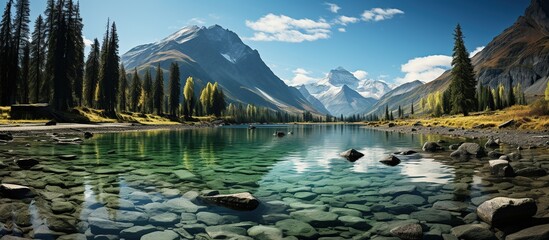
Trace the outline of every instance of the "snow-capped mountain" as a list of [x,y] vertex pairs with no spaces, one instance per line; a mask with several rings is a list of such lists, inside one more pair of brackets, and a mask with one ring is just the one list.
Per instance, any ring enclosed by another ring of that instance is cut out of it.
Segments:
[[309,93],[307,89],[304,85],[299,86],[295,87],[305,98],[307,100],[318,110],[322,113],[327,114],[331,113],[325,108],[325,107],[322,102],[321,102],[316,98]]
[[[157,42],[138,46],[125,53],[120,59],[127,69],[137,68],[140,72],[150,69],[154,71],[154,67],[160,64],[167,76],[171,62],[177,62],[180,68],[182,85],[187,77],[192,76],[195,80],[195,92],[199,91],[207,82],[218,82],[223,89],[228,102],[250,104],[293,112],[307,111],[321,113],[311,105],[299,91],[288,86],[279,78],[275,75],[263,61],[257,51],[244,44],[237,34],[218,25],[203,27],[194,26],[186,27]],[[166,75],[164,79],[169,79]]]
[[[308,93],[320,101],[333,116],[357,114],[365,111],[387,92],[391,91],[391,87],[385,82],[377,80],[359,80],[352,73],[341,67],[332,70],[322,79],[316,83],[307,84],[299,87],[301,89],[306,89]],[[304,92],[301,93],[305,96]]]
[[332,86],[329,90],[317,95],[316,97],[325,107],[332,115],[337,116],[342,115],[347,116],[364,112],[366,108],[370,107],[371,105],[375,104],[376,100],[372,98],[366,98],[361,95],[346,85],[342,85],[341,87]]

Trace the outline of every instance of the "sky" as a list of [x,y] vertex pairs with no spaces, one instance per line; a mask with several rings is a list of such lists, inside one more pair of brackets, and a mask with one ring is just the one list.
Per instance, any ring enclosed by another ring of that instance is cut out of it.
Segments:
[[[528,6],[530,0],[331,0],[325,1],[297,0],[198,0],[80,0],[81,9],[84,25],[83,35],[88,43],[95,38],[101,39],[105,31],[108,18],[116,22],[119,35],[121,55],[137,45],[158,41],[187,25],[209,26],[217,24],[238,34],[248,46],[258,50],[262,58],[274,73],[290,85],[294,85],[317,81],[322,78],[331,70],[340,66],[354,73],[357,78],[379,80],[394,84],[400,84],[418,79],[427,82],[433,80],[450,67],[453,42],[453,32],[457,23],[462,25],[466,46],[470,52],[478,51],[504,30],[512,25]],[[32,23],[45,9],[46,0],[30,0]],[[2,7],[6,5],[6,0],[0,0]]]

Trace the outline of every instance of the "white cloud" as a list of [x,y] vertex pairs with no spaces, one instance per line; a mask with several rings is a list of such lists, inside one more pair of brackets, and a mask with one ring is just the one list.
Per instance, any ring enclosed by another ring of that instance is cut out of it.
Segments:
[[327,3],[324,4],[328,6],[328,10],[333,13],[339,13],[337,12],[341,9],[337,4],[325,2]]
[[366,80],[368,75],[368,72],[361,70],[357,70],[351,73],[358,79],[361,80]]
[[373,8],[370,10],[363,11],[362,18],[365,21],[380,21],[389,19],[393,18],[394,15],[400,14],[404,14],[403,10],[398,9],[388,8],[384,9],[380,8]]
[[354,17],[342,16],[340,16],[334,21],[338,24],[344,25],[345,26],[350,23],[355,23],[359,21],[359,19]]
[[470,57],[472,58],[473,57],[478,53],[482,51],[485,47],[486,46],[479,46],[481,47],[477,47],[474,51],[470,53]]
[[85,47],[92,47],[90,46],[94,43],[93,40],[88,39],[84,36],[82,36],[83,38],[83,42],[84,40]]
[[401,65],[401,71],[406,75],[400,78],[396,78],[395,81],[400,84],[413,81],[418,80],[425,82],[429,82],[434,80],[451,67],[452,57],[444,55],[430,55],[432,56],[420,57],[409,60],[406,64]]
[[311,83],[312,82],[318,81],[319,80],[315,78],[310,76],[311,72],[306,70],[302,68],[298,68],[294,70],[293,69],[294,77],[290,80],[286,80],[286,83],[289,85],[293,86]]
[[341,32],[346,32],[346,29],[344,28],[338,28],[338,31]]
[[196,18],[192,18],[187,21],[188,24],[191,25],[205,25],[206,21],[204,20],[206,19],[200,18],[194,17]]
[[270,13],[255,21],[246,20],[246,26],[255,31],[254,36],[248,39],[255,41],[271,41],[294,42],[312,41],[329,38],[331,33],[331,25],[323,19],[316,21],[307,18],[301,19],[296,19],[283,15],[277,15]]

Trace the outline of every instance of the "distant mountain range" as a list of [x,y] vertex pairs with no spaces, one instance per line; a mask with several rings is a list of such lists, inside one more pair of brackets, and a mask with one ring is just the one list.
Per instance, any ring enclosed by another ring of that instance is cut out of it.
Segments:
[[[543,95],[549,79],[549,0],[532,0],[530,5],[525,12],[524,16],[519,17],[515,23],[493,39],[482,51],[474,56],[472,60],[478,80],[482,84],[494,87],[502,83],[507,89],[512,80],[514,86],[520,83],[527,97],[531,98]],[[408,112],[410,103],[419,104],[419,100],[432,92],[443,91],[449,86],[451,72],[447,71],[432,82],[419,86],[403,94],[395,95],[384,95],[367,113],[381,113],[386,105],[391,109],[396,109],[400,105]]]
[[306,111],[323,114],[322,109],[318,110],[296,89],[288,86],[270,70],[261,58],[258,52],[245,45],[235,33],[219,26],[215,25],[207,28],[194,26],[186,27],[160,41],[135,47],[120,57],[127,70],[137,68],[140,73],[151,68],[153,71],[155,66],[159,64],[164,70],[168,70],[171,62],[178,62],[180,68],[182,85],[187,77],[191,76],[196,79],[196,93],[208,82],[218,82],[223,89],[228,101],[233,103],[252,104],[278,110],[282,110],[295,113]]

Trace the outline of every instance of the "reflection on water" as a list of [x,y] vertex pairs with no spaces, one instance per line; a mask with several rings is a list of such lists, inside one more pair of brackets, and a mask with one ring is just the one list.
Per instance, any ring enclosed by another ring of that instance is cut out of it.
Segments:
[[[470,206],[472,198],[485,197],[483,188],[499,186],[500,182],[490,185],[486,180],[485,162],[455,163],[447,157],[448,153],[400,156],[403,162],[394,168],[378,163],[392,153],[407,150],[419,150],[423,142],[440,140],[439,136],[411,135],[376,131],[355,126],[333,125],[266,125],[250,131],[245,126],[169,131],[154,131],[108,134],[98,134],[81,145],[67,146],[54,145],[48,141],[49,135],[21,139],[0,148],[0,158],[7,166],[0,169],[1,183],[13,183],[32,187],[38,195],[30,200],[0,199],[0,234],[50,239],[70,234],[71,238],[96,236],[104,234],[133,239],[150,232],[169,229],[181,237],[205,234],[216,235],[215,226],[230,226],[233,232],[223,232],[224,236],[246,235],[252,226],[261,224],[281,230],[283,235],[301,238],[336,237],[349,238],[362,236],[367,238],[377,235],[387,236],[386,224],[397,221],[410,221],[416,212],[431,208],[434,202],[441,200],[459,200]],[[195,197],[203,190],[216,190],[222,193],[250,192],[263,203],[257,210],[250,212],[239,212],[205,204]],[[40,164],[30,170],[20,170],[12,161],[25,157],[39,158]],[[339,153],[352,147],[366,155],[353,164],[340,157]],[[61,154],[76,154],[77,160],[63,161],[55,157]],[[292,227],[305,229],[312,226],[310,235],[292,232]],[[282,138],[274,137],[272,133],[276,131],[294,132]],[[130,235],[125,229],[138,226],[144,231]],[[472,208],[466,208],[452,215],[465,216]],[[433,222],[437,224],[457,225],[461,222]],[[472,191],[457,191],[463,184]],[[288,227],[288,219],[298,220]],[[24,147],[29,141],[33,147]],[[182,170],[184,174],[173,174]],[[445,139],[450,142],[458,140]]]

